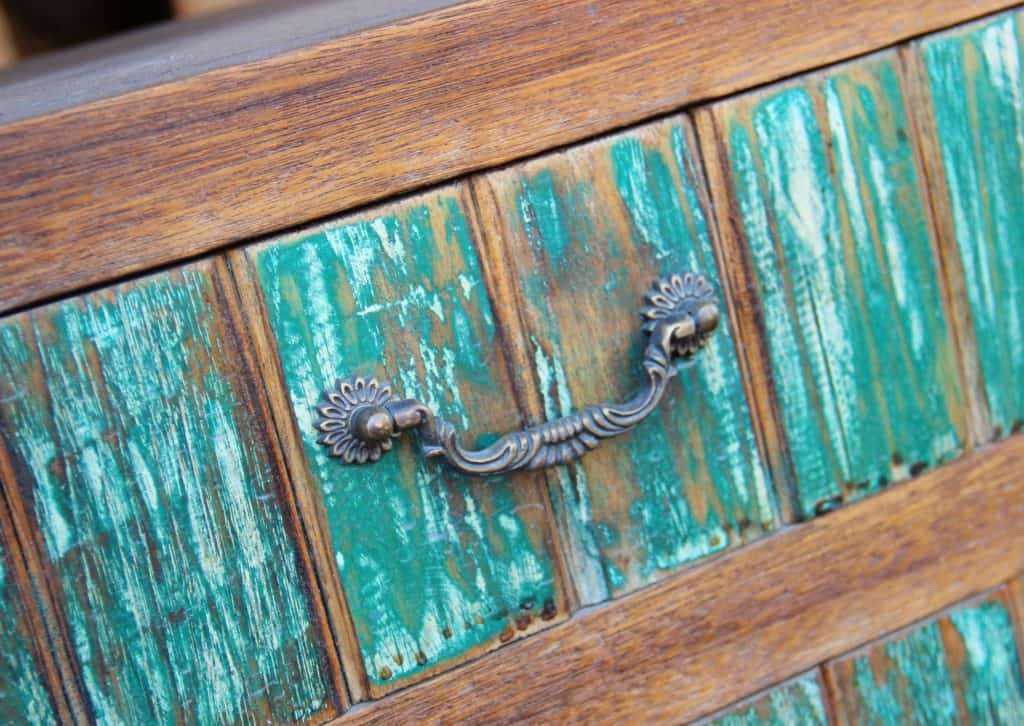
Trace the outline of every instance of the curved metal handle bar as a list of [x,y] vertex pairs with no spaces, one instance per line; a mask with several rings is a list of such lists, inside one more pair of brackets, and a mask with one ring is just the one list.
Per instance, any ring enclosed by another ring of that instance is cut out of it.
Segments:
[[676,370],[674,360],[692,357],[707,341],[721,319],[711,286],[702,276],[689,272],[658,279],[645,297],[645,305],[641,308],[642,328],[650,338],[642,361],[647,378],[646,386],[626,402],[591,405],[571,415],[504,435],[492,445],[479,450],[465,449],[459,442],[455,427],[415,399],[398,400],[387,382],[360,376],[338,380],[333,388],[326,390],[317,411],[318,442],[330,449],[330,454],[350,464],[376,461],[391,448],[393,438],[410,429],[418,430],[425,456],[442,457],[459,472],[475,475],[499,474],[524,469],[535,469],[576,461],[603,440],[631,430],[656,408]]

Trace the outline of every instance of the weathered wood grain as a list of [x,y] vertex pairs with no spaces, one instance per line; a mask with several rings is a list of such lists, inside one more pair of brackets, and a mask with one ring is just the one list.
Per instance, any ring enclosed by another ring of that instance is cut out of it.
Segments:
[[814,671],[751,698],[729,709],[725,713],[708,718],[699,722],[698,726],[826,726],[829,722],[823,688],[818,672]]
[[337,712],[320,639],[282,503],[280,474],[267,459],[267,436],[255,411],[236,330],[221,312],[222,299],[208,262],[6,319],[0,325],[0,435],[10,461],[5,487],[35,519],[35,538],[73,646],[91,711],[96,720],[152,723],[177,721],[310,720]]
[[[1014,0],[816,0],[764,0],[755,4],[680,0],[527,0],[474,0],[380,27],[374,27],[263,59],[234,66],[235,45],[226,40],[223,51],[232,65],[159,85],[161,67],[137,90],[0,127],[0,278],[1,311],[345,210],[360,204],[540,152],[698,101],[724,95],[876,49],[1013,5]],[[119,78],[117,60],[77,83],[101,89]],[[185,42],[168,62],[179,64],[190,48]],[[39,83],[40,94],[54,93],[49,84]],[[196,43],[216,42],[207,34]]]
[[829,664],[827,670],[839,724],[1011,724],[1024,722],[1024,689],[1008,593],[1003,589],[977,602],[962,606],[927,624]]
[[[508,295],[496,312],[510,330],[518,325],[517,364],[523,399],[532,400],[534,421],[560,417],[591,403],[627,399],[644,378],[640,364],[646,341],[636,312],[655,277],[690,270],[702,272],[720,289],[696,148],[686,119],[675,118],[474,179],[484,234],[492,240],[492,266],[511,279],[499,288]],[[589,604],[628,592],[662,577],[685,564],[752,540],[774,528],[776,520],[772,487],[757,448],[728,320],[723,314],[724,323],[708,347],[682,371],[657,411],[627,436],[604,442],[579,463],[550,470],[547,481],[582,602]]]
[[1020,526],[1024,513],[1024,437],[1015,436],[839,511],[782,531],[607,604],[579,612],[569,621],[435,679],[347,712],[338,723],[541,721],[552,722],[634,720],[684,722],[713,712],[1002,583],[1024,571],[1024,536]]
[[17,573],[19,568],[13,534],[4,502],[0,499],[0,645],[0,722],[10,724],[26,723],[39,724],[57,724],[58,709],[49,684],[38,643],[38,625],[33,628],[30,601]]
[[1024,291],[1024,120],[1022,14],[1014,12],[914,43],[912,60],[922,101],[916,108],[924,131],[924,145],[941,239],[947,251],[958,310],[959,325],[972,332],[969,364],[980,372],[982,436],[986,441],[1021,429],[1024,423]]
[[369,466],[345,466],[317,444],[313,418],[322,390],[338,378],[359,374],[390,378],[399,394],[420,399],[467,432],[468,446],[522,425],[474,245],[475,232],[465,187],[457,185],[245,250],[249,271],[257,283],[291,406],[280,426],[294,427],[303,446],[291,454],[297,475],[321,493],[326,530],[362,655],[370,694],[377,696],[564,618],[566,606],[541,476],[528,473],[484,480],[463,477],[422,456],[414,437],[405,437],[381,461]]
[[703,125],[705,150],[725,187],[712,185],[714,201],[729,210],[723,230],[724,258],[747,267],[747,284],[734,291],[744,315],[756,315],[767,346],[774,396],[797,485],[796,507],[801,518],[824,513],[959,456],[965,443],[966,415],[954,342],[943,303],[944,293],[911,135],[895,52],[883,54],[715,105]]

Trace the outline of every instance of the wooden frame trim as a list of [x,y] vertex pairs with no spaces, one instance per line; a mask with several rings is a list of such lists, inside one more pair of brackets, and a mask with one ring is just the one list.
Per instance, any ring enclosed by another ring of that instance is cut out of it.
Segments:
[[339,38],[0,126],[0,263],[0,313],[359,206],[369,202],[550,149],[691,104],[849,58],[1014,5],[1016,0],[977,0],[970,4],[933,0],[907,0],[895,6],[888,0],[766,0],[756,5],[698,0],[595,0],[586,4],[567,0],[473,0],[384,26],[365,28]]
[[563,720],[662,719],[686,721],[701,717],[1010,580],[1024,569],[1024,533],[1018,525],[1024,515],[1024,436],[1013,436],[876,496],[805,523],[699,565],[612,603],[578,612],[571,620],[436,678],[373,703],[356,706],[334,723],[358,722]]

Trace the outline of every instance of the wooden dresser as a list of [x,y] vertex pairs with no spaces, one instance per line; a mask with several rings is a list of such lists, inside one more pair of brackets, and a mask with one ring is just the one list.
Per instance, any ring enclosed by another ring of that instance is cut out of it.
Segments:
[[544,723],[889,724],[1024,724],[1024,245],[1024,12],[1005,0],[469,0],[386,0],[287,7],[190,22],[15,68],[0,80],[0,723]]

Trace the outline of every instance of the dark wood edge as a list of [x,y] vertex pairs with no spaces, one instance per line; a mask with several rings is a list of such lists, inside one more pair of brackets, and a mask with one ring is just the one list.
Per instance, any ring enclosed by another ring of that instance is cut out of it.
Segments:
[[336,723],[441,721],[654,719],[691,720],[705,715],[1007,581],[1024,570],[1024,533],[1018,525],[1024,515],[1024,436],[1014,436],[880,494],[709,561],[607,605],[580,611],[569,621],[432,680],[374,703],[354,707]]
[[[219,299],[220,315],[238,347],[243,367],[242,381],[245,410],[250,412],[267,447],[267,456],[280,484],[279,492],[282,515],[295,546],[297,559],[296,565],[310,601],[310,616],[316,626],[334,697],[333,710],[337,713],[344,711],[351,703],[342,668],[341,657],[328,614],[329,598],[325,597],[320,568],[315,565],[317,550],[310,546],[309,534],[299,513],[298,501],[300,497],[285,461],[278,429],[271,413],[268,390],[272,388],[259,362],[258,344],[248,332],[257,326],[243,311],[242,297],[227,258],[220,256],[214,260],[210,273]],[[326,706],[323,710],[309,719],[314,722],[325,721],[332,715]]]
[[234,280],[240,310],[245,319],[250,353],[254,359],[275,435],[275,447],[286,471],[296,509],[302,547],[312,566],[317,595],[321,600],[330,631],[330,644],[342,669],[350,703],[369,698],[370,684],[366,675],[354,626],[333,557],[322,498],[306,465],[301,442],[294,423],[278,355],[265,313],[265,303],[248,255],[241,249],[226,255],[225,262]]
[[711,222],[714,232],[714,248],[736,341],[737,354],[757,442],[770,471],[783,522],[792,523],[798,520],[800,511],[794,466],[791,459],[776,389],[754,265],[742,226],[741,216],[730,181],[728,154],[720,134],[713,107],[702,107],[694,111],[697,141],[710,197]]
[[712,98],[868,52],[1014,5],[1014,0],[976,0],[970,4],[935,0],[820,0],[813,2],[710,3],[705,0],[595,0],[586,4],[567,0],[473,0],[386,26],[367,28],[332,40],[0,126],[0,279],[0,312],[13,310],[401,193],[537,153]]
[[959,252],[950,206],[944,167],[933,110],[933,103],[917,43],[899,48],[904,84],[907,93],[908,115],[915,129],[917,154],[930,208],[938,260],[943,279],[943,293],[958,353],[958,361],[968,408],[968,430],[970,441],[975,445],[991,441],[994,435],[967,292],[966,277]]

